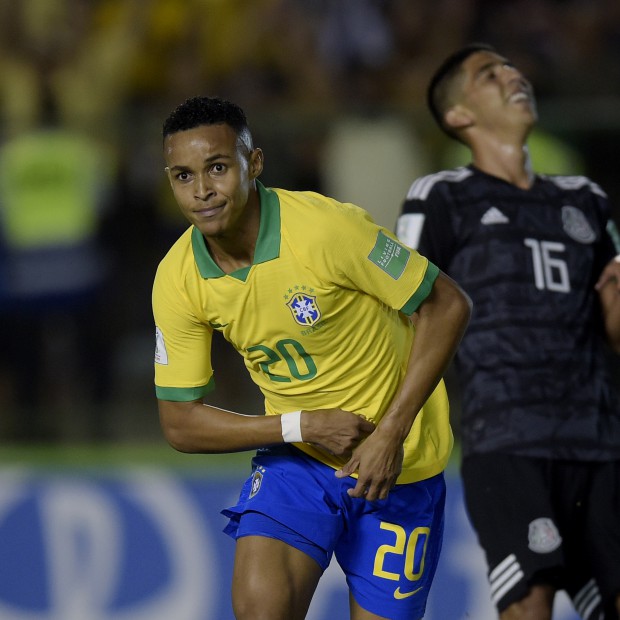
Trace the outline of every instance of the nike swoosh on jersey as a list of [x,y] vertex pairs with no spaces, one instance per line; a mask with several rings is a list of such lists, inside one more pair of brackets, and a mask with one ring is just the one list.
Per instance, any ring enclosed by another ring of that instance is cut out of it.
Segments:
[[410,592],[403,592],[405,593],[400,592],[400,587],[397,587],[395,591],[394,592],[394,598],[397,599],[404,599],[409,597],[415,594],[423,588],[421,587],[420,587]]

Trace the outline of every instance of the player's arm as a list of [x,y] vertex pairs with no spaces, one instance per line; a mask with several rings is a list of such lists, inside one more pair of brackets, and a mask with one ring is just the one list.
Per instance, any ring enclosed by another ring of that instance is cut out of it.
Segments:
[[354,497],[364,497],[369,501],[386,498],[402,468],[402,447],[418,413],[437,385],[445,372],[459,344],[468,323],[471,312],[471,301],[455,282],[440,272],[429,295],[420,306],[416,314],[416,332],[405,376],[400,388],[374,432],[354,453],[349,462],[336,474],[342,478],[358,471],[358,483],[349,493]]
[[620,255],[618,255],[606,265],[595,287],[599,293],[603,314],[605,329],[610,343],[613,349],[620,354]]
[[[283,443],[281,416],[244,415],[204,404],[203,400],[210,388],[213,374],[210,359],[212,330],[192,312],[188,293],[180,287],[175,276],[170,275],[171,269],[159,269],[153,291],[153,308],[158,337],[155,368],[155,379],[160,422],[166,440],[178,451],[194,453],[217,453],[243,451]],[[322,411],[303,411],[299,417],[299,426],[292,435],[301,435],[302,441],[314,443],[337,455],[348,455],[358,443],[374,430],[374,425],[359,416],[349,412],[337,410]],[[287,433],[287,440],[298,441],[294,438]],[[299,408],[292,404],[291,411]]]
[[[201,400],[186,402],[160,400],[158,402],[160,422],[165,437],[172,447],[182,452],[193,453],[219,453],[243,451],[284,443],[280,415],[244,415],[204,404]],[[365,438],[374,430],[374,425],[360,416],[346,411],[330,409],[331,410],[301,411],[300,428],[302,441],[317,444],[336,455],[347,456]]]

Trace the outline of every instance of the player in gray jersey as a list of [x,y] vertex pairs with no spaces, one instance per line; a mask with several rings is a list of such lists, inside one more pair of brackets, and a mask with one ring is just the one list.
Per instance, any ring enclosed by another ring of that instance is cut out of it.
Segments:
[[399,238],[425,255],[458,282],[472,298],[474,308],[471,321],[456,358],[455,366],[462,388],[462,473],[468,512],[488,562],[491,595],[502,620],[551,620],[555,591],[565,589],[584,620],[618,620],[620,614],[620,400],[608,364],[610,356],[620,351],[620,246],[605,192],[588,178],[547,176],[532,172],[525,142],[538,117],[531,85],[509,61],[488,45],[474,44],[454,53],[439,67],[428,89],[429,108],[442,130],[471,149],[472,165],[418,178],[409,189],[397,227]]

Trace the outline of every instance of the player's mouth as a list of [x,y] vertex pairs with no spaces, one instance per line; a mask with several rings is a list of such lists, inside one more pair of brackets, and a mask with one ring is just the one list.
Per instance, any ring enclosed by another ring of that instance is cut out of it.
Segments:
[[192,212],[195,216],[201,219],[208,219],[212,218],[216,216],[224,209],[226,205],[222,204],[223,205],[206,206],[202,208],[198,209],[194,209]]
[[530,93],[524,90],[519,90],[511,95],[508,100],[512,103],[518,103],[523,101],[527,101],[527,102],[531,101],[531,97]]
[[515,85],[513,92],[509,95],[508,100],[511,103],[523,103],[521,102],[533,103],[533,93],[531,87],[528,82],[522,81],[518,81]]

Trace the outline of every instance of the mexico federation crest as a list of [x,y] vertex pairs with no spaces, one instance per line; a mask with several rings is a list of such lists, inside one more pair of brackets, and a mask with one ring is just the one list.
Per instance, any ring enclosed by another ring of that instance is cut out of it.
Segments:
[[583,212],[574,206],[562,206],[562,219],[563,227],[566,233],[577,242],[585,244],[589,244],[595,241],[596,235]]
[[286,304],[291,311],[296,322],[303,326],[310,326],[315,324],[321,319],[321,313],[316,301],[316,297],[303,293],[295,293]]
[[536,553],[550,553],[559,547],[562,542],[562,539],[553,521],[549,518],[543,518],[536,519],[529,524],[528,541],[528,547]]

